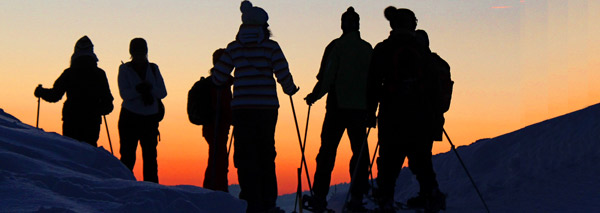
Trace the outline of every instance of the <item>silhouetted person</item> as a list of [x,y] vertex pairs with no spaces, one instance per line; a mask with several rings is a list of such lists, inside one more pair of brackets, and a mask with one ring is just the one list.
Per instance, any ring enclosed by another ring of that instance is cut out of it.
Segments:
[[113,99],[105,72],[96,65],[98,60],[93,50],[93,45],[91,41],[87,36],[83,36],[76,43],[72,57],[70,67],[65,70],[55,82],[52,89],[46,89],[39,85],[35,90],[34,95],[43,99],[49,102],[56,102],[60,100],[66,92],[67,98],[62,109],[63,119],[63,135],[89,144],[96,147],[99,136],[101,121],[101,116],[108,114],[113,111]]
[[213,82],[217,85],[224,85],[230,77],[230,74],[235,67],[232,107],[235,143],[234,144],[234,164],[238,170],[238,178],[241,189],[240,198],[248,202],[247,212],[277,212],[282,211],[276,206],[277,192],[277,182],[275,168],[275,160],[276,154],[274,137],[279,105],[274,75],[282,86],[284,93],[291,95],[295,94],[298,89],[294,83],[288,68],[288,63],[278,43],[270,39],[270,33],[267,22],[269,16],[261,7],[253,7],[250,1],[242,1],[240,8],[242,15],[242,22],[235,41],[229,43],[223,55],[213,69]]
[[366,133],[366,93],[367,77],[372,49],[371,45],[360,37],[359,26],[359,16],[351,6],[343,14],[341,18],[341,26],[343,33],[341,37],[334,40],[326,47],[317,77],[318,81],[314,88],[312,93],[308,94],[305,99],[308,105],[311,105],[327,93],[327,110],[321,133],[321,146],[316,159],[317,163],[313,186],[314,196],[310,202],[315,212],[322,212],[326,210],[327,203],[326,199],[331,179],[331,173],[334,167],[338,145],[346,129],[353,154],[350,163],[350,177],[357,170],[356,176],[352,181],[351,199],[347,206],[348,210],[355,212],[366,211],[362,204],[363,197],[368,191],[369,185],[368,180],[369,152],[367,147],[360,159],[359,158],[362,146],[365,141]]
[[148,49],[146,41],[142,38],[135,38],[131,41],[129,51],[131,55],[131,61],[123,64],[119,66],[118,82],[120,93],[123,100],[118,124],[120,140],[120,147],[121,161],[132,171],[136,160],[136,150],[139,142],[142,149],[144,181],[148,181],[158,183],[157,159],[158,131],[159,122],[164,114],[164,107],[161,100],[166,97],[167,93],[162,76],[157,65],[149,62],[147,57]]
[[[228,180],[227,176],[229,163],[228,162],[227,143],[230,127],[232,120],[231,104],[232,96],[230,87],[232,83],[231,79],[221,87],[211,87],[210,92],[212,111],[219,114],[214,116],[215,120],[203,125],[202,134],[209,146],[209,153],[208,164],[205,173],[205,177],[203,185],[204,188],[228,192]],[[225,49],[218,49],[213,54],[213,65],[217,65],[216,64],[225,51]],[[212,81],[212,76],[207,78]],[[214,129],[216,125],[218,128]]]
[[419,196],[410,200],[419,199],[423,201],[423,206],[426,210],[437,211],[445,206],[445,196],[440,192],[431,160],[432,154],[433,135],[432,135],[434,111],[432,105],[435,81],[427,70],[427,58],[430,53],[429,49],[419,41],[415,35],[417,20],[413,12],[403,8],[398,9],[390,6],[384,10],[385,17],[390,21],[392,29],[389,37],[374,48],[369,75],[368,107],[373,120],[379,102],[379,140],[380,148],[378,162],[378,191],[376,195],[381,209],[385,212],[393,210],[393,200],[396,181],[406,156],[409,160],[409,167],[416,177],[420,184]]

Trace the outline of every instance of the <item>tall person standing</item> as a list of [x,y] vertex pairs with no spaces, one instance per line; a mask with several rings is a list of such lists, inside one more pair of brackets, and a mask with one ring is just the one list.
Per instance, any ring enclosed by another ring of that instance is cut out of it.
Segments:
[[214,67],[212,72],[213,82],[217,85],[224,85],[230,77],[231,72],[235,69],[234,75],[232,109],[235,141],[234,146],[234,164],[237,169],[239,182],[241,189],[240,198],[248,202],[247,212],[282,212],[276,205],[276,200],[278,195],[275,165],[276,150],[274,138],[279,106],[275,76],[286,94],[291,96],[298,91],[288,67],[287,61],[278,43],[270,38],[270,32],[268,28],[268,15],[265,10],[259,7],[254,7],[250,1],[242,1],[240,8],[242,15],[242,22],[235,40],[228,44],[227,48]]
[[[351,149],[353,153],[350,163],[350,174],[352,178],[351,200],[346,207],[353,212],[362,212],[366,211],[362,204],[363,197],[367,192],[369,187],[368,178],[369,154],[368,150],[362,150],[366,135],[366,97],[367,77],[372,49],[371,45],[360,37],[359,26],[359,15],[355,12],[353,7],[349,7],[343,14],[341,18],[341,26],[343,33],[341,37],[334,40],[326,47],[317,77],[318,81],[314,88],[312,93],[308,94],[305,99],[309,106],[326,94],[328,94],[326,106],[327,110],[321,133],[321,144],[317,158],[317,166],[314,176],[314,182],[313,186],[314,196],[309,202],[314,212],[325,212],[327,204],[326,198],[331,180],[331,174],[334,167],[338,145],[345,130],[350,138]],[[356,173],[356,177],[352,177]]]
[[374,115],[379,105],[379,112],[378,122],[379,130],[379,156],[377,160],[378,170],[378,176],[377,180],[378,188],[377,198],[382,212],[394,212],[394,192],[396,181],[405,159],[409,159],[409,167],[420,184],[419,196],[409,200],[408,203],[421,203],[421,208],[425,208],[426,212],[436,212],[445,207],[445,195],[440,191],[432,163],[433,130],[436,126],[434,120],[436,115],[431,98],[436,95],[435,90],[436,80],[428,70],[428,58],[431,53],[428,47],[423,44],[416,35],[417,18],[411,10],[404,8],[397,8],[390,6],[384,10],[385,17],[389,20],[392,30],[388,38],[376,45],[373,52],[369,73],[368,100],[368,107],[370,114]]
[[120,94],[123,100],[118,126],[120,139],[120,148],[121,160],[129,169],[133,171],[136,159],[136,153],[138,141],[142,149],[143,167],[143,171],[144,181],[146,181],[158,183],[157,156],[158,134],[159,136],[158,126],[164,115],[164,106],[161,100],[166,97],[167,93],[163,78],[157,65],[148,61],[148,49],[146,41],[142,38],[134,38],[130,43],[130,47],[131,61],[123,64],[119,66],[118,82]]

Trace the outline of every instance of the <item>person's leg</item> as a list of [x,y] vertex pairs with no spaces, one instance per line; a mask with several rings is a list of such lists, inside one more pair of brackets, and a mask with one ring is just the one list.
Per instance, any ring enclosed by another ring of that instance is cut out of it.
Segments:
[[136,152],[139,138],[137,134],[137,130],[135,126],[135,121],[128,112],[125,112],[125,109],[122,109],[119,119],[118,126],[120,142],[120,152],[119,150],[121,156],[120,161],[128,168],[133,171],[134,166],[136,161]]
[[142,150],[143,164],[143,171],[144,181],[159,183],[157,164],[157,152],[158,138],[157,140],[158,132],[158,122],[147,121],[143,127],[143,132],[140,141],[140,145]]
[[87,123],[83,125],[82,126],[83,141],[95,147],[97,147],[97,140],[98,142],[101,127],[101,123],[91,122],[92,123]]
[[215,190],[215,153],[215,134],[214,125],[203,125],[202,130],[202,134],[208,145],[208,158],[207,165],[204,178],[203,187],[207,189],[211,189]]
[[253,111],[240,109],[238,110],[233,110],[234,132],[235,141],[234,144],[234,164],[237,169],[238,177],[238,181],[240,185],[240,190],[239,198],[244,200],[248,203],[247,210],[248,213],[261,211],[261,201],[263,200],[261,190],[262,186],[261,186],[258,172],[259,168],[258,161],[258,149],[255,138],[256,130],[256,120],[252,120],[257,116],[252,116]]
[[209,154],[207,166],[205,173],[205,178],[203,184],[204,188],[223,191],[228,192],[228,182],[227,178],[228,168],[227,143],[229,131],[229,126],[221,126],[218,131],[218,138],[215,138],[215,132],[214,125],[203,125],[203,136],[207,142],[209,147]]
[[217,190],[228,192],[228,171],[229,161],[227,153],[227,149],[228,149],[227,145],[229,133],[229,125],[219,127],[219,133],[216,144],[215,143],[216,148],[215,165],[215,186]]
[[365,113],[362,111],[351,111],[346,117],[350,119],[347,123],[348,127],[348,134],[353,154],[350,163],[350,175],[352,176],[356,173],[355,179],[352,179],[353,187],[351,192],[353,200],[361,204],[362,202],[363,195],[368,192],[369,184],[369,163],[370,161],[368,144],[362,144],[367,142],[366,139]]
[[398,132],[400,127],[395,121],[390,122],[386,121],[388,118],[380,116],[378,129],[379,127],[379,157],[377,158],[378,174],[377,181],[378,187],[377,196],[381,203],[385,203],[392,202],[394,197],[394,191],[396,184],[396,180],[403,165],[406,154],[401,145],[403,138]]
[[432,160],[432,153],[431,151],[433,142],[426,140],[422,140],[420,141],[414,141],[411,150],[408,154],[409,164],[410,169],[416,177],[420,185],[420,192],[429,192],[438,187],[435,173],[433,169]]
[[315,170],[313,188],[315,204],[320,206],[314,206],[315,208],[326,207],[327,204],[326,197],[328,193],[331,180],[331,174],[335,164],[336,155],[339,144],[345,130],[345,129],[338,113],[332,110],[326,112],[321,134],[321,145],[316,160],[317,165]]
[[277,109],[273,110],[261,110],[259,114],[261,114],[260,118],[255,118],[261,122],[258,126],[257,139],[260,146],[258,150],[259,156],[258,160],[260,180],[262,188],[261,192],[262,202],[262,210],[267,211],[276,207],[276,202],[278,194],[275,159],[277,154],[275,147],[275,130],[278,114]]
[[89,144],[97,148],[97,142],[99,135],[100,125],[96,123],[87,122],[87,121],[68,120],[63,122],[63,136],[69,137],[78,141]]

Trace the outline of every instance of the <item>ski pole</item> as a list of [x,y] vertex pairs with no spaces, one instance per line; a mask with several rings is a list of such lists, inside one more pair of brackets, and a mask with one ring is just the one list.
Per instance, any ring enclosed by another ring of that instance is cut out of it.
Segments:
[[471,182],[475,189],[478,195],[486,209],[488,213],[490,212],[490,211],[483,197],[473,179],[466,167],[460,156],[455,148],[454,144],[451,141],[445,129],[443,129],[443,132],[448,140],[451,146],[452,151],[453,150],[462,166],[464,169]]
[[[305,129],[304,140],[302,147],[303,150],[305,146],[306,147],[307,134],[308,130],[309,119],[310,115],[311,105],[309,105],[308,109],[306,125]],[[299,198],[300,199],[300,203],[302,203],[302,196],[301,191],[298,191],[298,192],[297,196],[300,196],[295,198],[297,202]],[[300,174],[299,179],[299,190],[301,190],[301,172]],[[302,168],[302,164],[305,162],[303,161],[301,161],[301,162],[299,170],[300,173]],[[307,174],[307,178],[310,178],[308,172]],[[308,179],[309,185],[310,183],[310,179]],[[304,157],[304,150],[302,154]],[[312,189],[311,191],[311,196],[312,194]],[[301,213],[303,211],[301,210],[300,210]],[[302,209],[302,205],[301,208]]]
[[296,196],[294,204],[294,209],[292,213],[297,213],[296,208],[297,210],[297,206],[300,206],[300,210],[299,208],[300,213],[302,213],[302,205],[303,207],[302,200],[302,182],[301,180],[302,168],[298,168],[297,171],[298,182]]
[[234,136],[233,134],[233,130],[232,133],[229,144],[227,152],[228,160],[229,158],[231,149],[233,141]]
[[41,103],[40,99],[42,98],[38,97],[37,113],[36,122],[36,128],[40,127],[39,126],[39,122],[40,106],[40,101]]
[[[292,97],[290,94],[289,99],[290,97],[291,106],[294,118],[296,128],[299,141],[301,150],[302,157],[301,160],[301,167],[299,168],[302,168],[302,163],[304,166],[307,178],[309,189],[312,197],[313,195],[312,185],[311,183],[309,174],[306,162],[304,153],[305,149],[305,147],[303,146],[301,137],[299,127],[295,110]],[[310,106],[309,109],[310,111]]]
[[113,154],[114,156],[112,145],[110,136],[107,122],[106,117],[107,116],[103,115],[104,121],[106,128],[107,135],[108,139],[111,152],[111,154]]
[[344,206],[343,204],[342,212],[346,212],[347,203],[354,185],[355,183],[355,179],[358,173],[358,169],[360,165],[362,156],[363,156],[365,148],[366,149],[368,150],[368,137],[372,127],[368,127],[366,135],[364,141],[363,139],[363,143],[361,146],[361,150],[358,157],[351,179],[350,185],[344,201]]
[[[376,145],[372,160],[371,160],[369,168],[370,176],[371,187],[372,189],[373,190],[374,182],[373,172],[372,170],[375,160],[379,146],[379,140]],[[373,192],[372,190],[372,194]]]

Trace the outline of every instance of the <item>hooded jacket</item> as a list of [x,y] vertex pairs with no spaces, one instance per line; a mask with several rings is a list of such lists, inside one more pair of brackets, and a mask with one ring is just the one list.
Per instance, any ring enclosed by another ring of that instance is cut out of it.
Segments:
[[240,28],[235,41],[229,43],[224,53],[213,68],[213,82],[218,86],[226,84],[234,67],[235,69],[233,86],[234,86],[232,105],[232,109],[247,108],[256,108],[275,109],[279,107],[274,74],[286,94],[292,94],[296,88],[291,74],[289,70],[287,61],[278,43],[270,39],[264,34],[263,25],[250,25],[242,24]]

